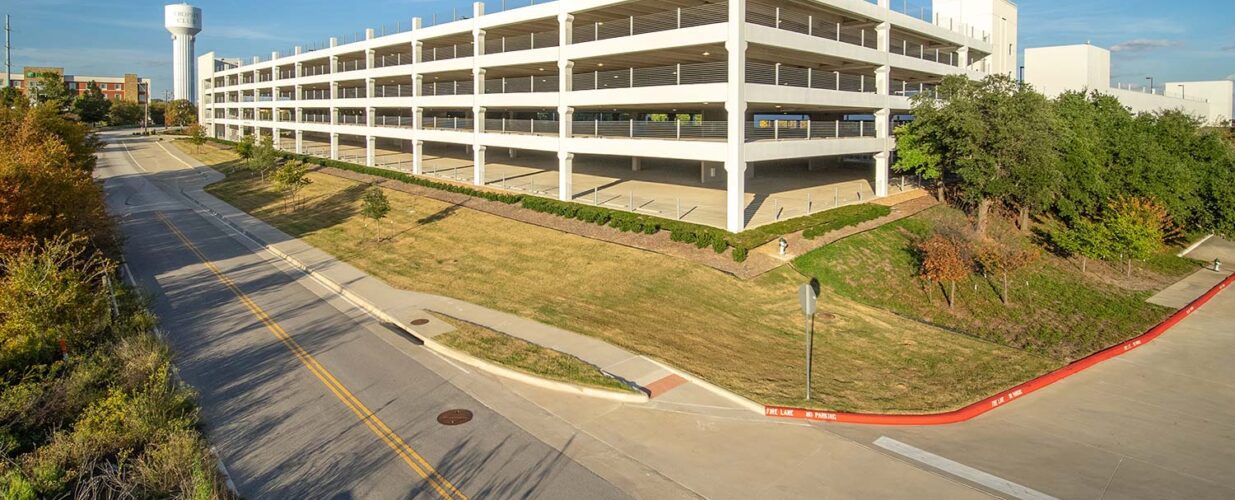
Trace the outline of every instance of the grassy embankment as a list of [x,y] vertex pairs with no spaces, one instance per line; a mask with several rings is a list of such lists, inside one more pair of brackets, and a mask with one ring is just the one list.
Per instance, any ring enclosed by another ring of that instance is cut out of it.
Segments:
[[[685,260],[596,241],[387,189],[392,209],[377,241],[358,213],[363,184],[322,174],[311,174],[313,183],[302,192],[304,206],[294,213],[286,211],[277,193],[250,173],[236,172],[208,189],[212,194],[394,285],[467,300],[591,336],[663,360],[757,401],[776,404],[802,404],[803,336],[795,289],[806,278],[786,266],[746,282]],[[925,324],[849,298],[863,298],[820,269],[821,265],[846,265],[866,280],[913,283],[912,274],[883,276],[898,269],[847,262],[852,256],[828,254],[835,245],[801,258],[802,269],[823,274],[825,286],[816,328],[815,379],[812,395],[816,405],[843,411],[918,412],[954,409],[1061,365],[1066,361],[1048,348],[1033,352],[990,341],[991,335],[963,335]],[[1152,310],[1120,324],[1110,324],[1099,338],[1133,335],[1160,311]],[[212,163],[225,163],[235,158],[217,150],[200,156]],[[459,342],[460,346],[485,346],[483,339]],[[1113,301],[1133,310],[1131,297]],[[1088,328],[1084,322],[1073,321],[1076,331]],[[905,296],[922,288],[906,288]]]

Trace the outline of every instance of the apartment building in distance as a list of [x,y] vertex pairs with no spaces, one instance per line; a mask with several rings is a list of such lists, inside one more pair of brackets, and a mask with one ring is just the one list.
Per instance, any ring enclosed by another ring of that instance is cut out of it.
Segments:
[[1037,90],[1052,98],[1066,91],[1095,90],[1115,97],[1134,113],[1178,110],[1200,118],[1207,124],[1217,126],[1229,126],[1235,115],[1235,82],[1228,80],[1197,82],[1166,82],[1162,90],[1130,84],[1111,84],[1110,50],[1087,44],[1026,48],[1024,80]]
[[[371,29],[349,44],[333,39],[314,51],[303,47],[234,65],[208,52],[197,59],[200,120],[213,137],[235,139],[248,135],[270,139],[281,149],[469,183],[716,226],[734,231],[912,189],[914,179],[890,175],[894,125],[908,116],[911,95],[931,91],[944,76],[958,74],[980,79],[990,72],[1015,72],[1015,6],[1003,0],[937,2],[935,11],[910,11],[888,0],[566,0],[509,7],[518,0],[506,0],[504,11],[490,12],[478,1],[465,18],[414,18],[409,29],[380,34]],[[988,28],[997,28],[999,46]]]
[[23,67],[22,73],[18,74],[10,73],[10,86],[19,89],[24,93],[27,87],[44,76],[53,76],[63,80],[71,95],[75,95],[86,91],[90,82],[96,82],[105,97],[109,99],[122,99],[141,103],[145,102],[151,80],[147,78],[140,78],[135,74],[126,74],[120,77],[110,76],[94,76],[65,74],[64,69],[60,67]]

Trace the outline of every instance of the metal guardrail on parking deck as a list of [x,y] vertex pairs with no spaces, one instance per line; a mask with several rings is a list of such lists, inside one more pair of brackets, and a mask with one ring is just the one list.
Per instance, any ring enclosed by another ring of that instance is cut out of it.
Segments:
[[910,41],[906,39],[895,37],[891,38],[889,50],[892,53],[945,64],[953,66],[957,66],[959,62],[959,55],[953,50],[949,50],[936,48],[932,49],[920,43]]
[[401,84],[399,85],[379,85],[374,87],[374,97],[380,98],[387,97],[413,97],[413,84]]
[[659,12],[651,14],[609,20],[575,27],[572,35],[572,43],[581,43],[693,27],[727,22],[728,4],[723,2]]
[[422,84],[422,96],[473,95],[474,85],[473,80],[463,80],[461,81],[433,82]]
[[632,120],[594,120],[590,121],[573,121],[571,133],[575,137],[650,138],[684,140],[723,140],[727,138],[727,123],[723,121],[654,121]]
[[423,48],[421,55],[422,62],[429,62],[474,56],[474,45],[472,41],[464,43],[447,46],[428,48]]
[[514,93],[541,92],[557,92],[559,88],[559,75],[535,75],[523,77],[507,77],[485,80],[485,94]]
[[559,30],[554,30],[542,32],[488,39],[485,42],[485,54],[491,54],[502,53],[558,46],[560,41]]
[[723,61],[701,63],[681,64],[675,65],[577,73],[573,75],[572,83],[574,91],[622,88],[648,87],[657,86],[718,83],[727,82],[727,63]]
[[399,52],[394,54],[386,54],[374,57],[374,68],[380,68],[389,67],[409,64],[413,64],[413,59],[412,54]]
[[875,77],[871,75],[859,75],[779,64],[772,64],[753,61],[747,61],[746,72],[747,83],[774,85],[868,93],[876,93]]
[[872,29],[849,27],[837,22],[830,21],[793,9],[788,9],[753,3],[747,6],[746,19],[748,23],[775,28],[856,45],[874,49],[878,47],[878,39],[876,31]]
[[514,119],[500,118],[502,119],[486,119],[484,131],[492,133],[510,133],[533,134],[558,135],[560,128],[560,122],[556,120]]
[[412,128],[414,121],[413,117],[409,116],[376,115],[374,118],[374,125],[381,127]]
[[421,127],[425,129],[467,130],[472,130],[474,126],[474,119],[470,118],[438,117],[423,117]]
[[844,121],[836,120],[832,121],[810,120],[763,120],[747,122],[746,141],[751,142],[767,140],[822,139],[872,137],[876,137],[875,123],[871,121]]

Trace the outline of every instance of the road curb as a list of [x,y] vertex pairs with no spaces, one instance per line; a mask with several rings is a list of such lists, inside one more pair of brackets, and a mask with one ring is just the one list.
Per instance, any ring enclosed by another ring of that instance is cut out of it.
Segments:
[[771,417],[828,422],[858,424],[915,426],[952,424],[966,421],[1014,401],[1093,366],[1145,345],[1163,334],[1209,301],[1220,292],[1235,283],[1234,273],[1193,301],[1141,335],[1097,352],[1060,368],[960,409],[948,412],[931,414],[901,415],[834,412],[829,411],[767,405],[763,408],[765,415]]
[[254,242],[289,265],[304,273],[329,290],[361,308],[374,317],[396,327],[421,341],[425,347],[434,352],[497,376],[514,380],[544,389],[590,397],[629,403],[645,403],[650,400],[648,394],[641,391],[637,393],[625,393],[588,387],[545,378],[504,367],[446,346],[426,336],[419,335],[412,327],[388,314],[368,301],[257,236],[245,229],[181,189],[181,193],[216,219]]
[[1196,242],[1195,242],[1180,252],[1176,254],[1178,258],[1179,257],[1183,257],[1190,253],[1213,237],[1215,234],[1208,234]]

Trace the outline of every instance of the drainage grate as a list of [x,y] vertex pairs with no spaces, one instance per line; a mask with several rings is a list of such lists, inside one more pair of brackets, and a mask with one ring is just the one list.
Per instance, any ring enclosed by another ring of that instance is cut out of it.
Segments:
[[422,319],[416,319],[411,321],[410,324],[415,326],[419,326],[424,325],[429,323],[429,321],[430,320],[421,318]]
[[474,417],[471,411],[464,409],[450,409],[438,415],[437,420],[440,424],[450,426],[463,424],[468,422]]

